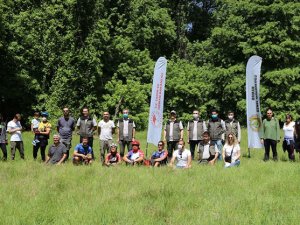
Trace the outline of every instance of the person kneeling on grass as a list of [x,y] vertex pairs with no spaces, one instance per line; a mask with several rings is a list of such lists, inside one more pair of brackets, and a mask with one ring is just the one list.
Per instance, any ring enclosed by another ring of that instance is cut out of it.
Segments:
[[237,166],[241,165],[240,164],[240,159],[239,161],[240,155],[240,147],[237,140],[236,141],[236,137],[233,132],[227,135],[226,142],[223,148],[223,157],[225,165],[225,168]]
[[173,167],[175,160],[177,161],[176,166],[176,168],[184,169],[189,168],[191,167],[191,163],[192,159],[190,150],[184,148],[185,144],[186,143],[182,140],[180,140],[178,144],[178,149],[174,151],[172,158],[170,162],[169,166]]
[[198,163],[201,164],[207,164],[214,165],[219,155],[219,150],[215,142],[212,142],[210,138],[210,134],[208,131],[204,131],[202,135],[203,140],[204,141],[200,142],[198,149],[199,147],[199,159]]
[[105,165],[108,166],[113,166],[117,165],[121,163],[121,157],[119,153],[117,151],[117,145],[113,143],[110,146],[110,153],[107,154],[105,160]]
[[65,145],[60,142],[60,136],[58,135],[54,135],[53,138],[53,145],[50,146],[47,157],[46,162],[46,164],[54,164],[59,165],[63,163],[67,156],[67,149]]
[[123,160],[127,163],[125,164],[136,165],[141,165],[143,163],[144,157],[144,153],[141,149],[140,151],[140,144],[139,142],[135,140],[136,141],[132,141],[132,150],[128,152],[128,154],[123,157]]
[[155,167],[161,166],[162,165],[166,165],[167,163],[167,159],[168,153],[165,149],[164,151],[164,143],[163,141],[159,141],[158,144],[158,151],[154,152],[151,157],[151,165]]
[[92,149],[88,144],[88,137],[83,137],[82,139],[82,143],[76,145],[73,155],[73,164],[78,165],[83,163],[87,165],[92,163]]

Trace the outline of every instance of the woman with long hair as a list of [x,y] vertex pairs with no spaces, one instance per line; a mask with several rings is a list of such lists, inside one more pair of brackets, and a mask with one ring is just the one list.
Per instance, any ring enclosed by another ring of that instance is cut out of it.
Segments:
[[286,115],[286,120],[283,127],[284,134],[283,147],[282,145],[284,153],[286,150],[288,153],[289,160],[294,161],[295,161],[294,149],[295,144],[294,139],[295,127],[295,123],[293,120],[292,116],[289,114]]
[[226,142],[223,148],[223,159],[225,164],[225,168],[230,167],[232,167],[240,165],[240,147],[234,133],[229,133],[226,138]]

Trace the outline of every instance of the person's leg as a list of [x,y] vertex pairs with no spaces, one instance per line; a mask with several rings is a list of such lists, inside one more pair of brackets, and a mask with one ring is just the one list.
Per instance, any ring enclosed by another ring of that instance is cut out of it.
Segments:
[[124,153],[125,145],[124,141],[119,141],[120,151],[120,155],[123,159],[124,156]]
[[172,157],[172,143],[170,140],[168,143],[167,141],[167,144],[168,158],[169,163]]
[[46,145],[42,145],[44,146],[41,146],[41,152],[40,150],[41,154],[41,156],[43,163],[46,159],[45,154],[46,149]]
[[63,144],[64,144],[67,150],[66,153],[66,157],[64,161],[66,162],[68,160],[70,152],[71,144],[72,140],[70,139],[71,140],[65,139],[61,141],[62,143]]
[[126,142],[127,148],[127,152],[129,152],[132,148],[132,141],[128,141]]
[[270,144],[272,149],[273,156],[273,160],[277,161],[278,160],[277,153],[277,141],[275,140],[270,140]]
[[100,141],[100,162],[104,162],[105,152],[105,145],[106,143],[105,142],[107,141],[101,140]]
[[21,159],[25,159],[24,152],[24,146],[23,141],[20,141],[18,145],[18,148],[20,153]]
[[289,154],[290,157],[289,157],[291,161],[295,161],[295,157],[294,150],[295,152],[294,148],[295,150],[295,144],[293,140],[290,141],[289,151],[290,149]]
[[220,139],[216,140],[215,142],[220,153],[218,157],[219,160],[222,160],[222,151],[223,149],[222,140]]
[[194,155],[195,149],[197,142],[198,141],[191,140],[189,141],[190,145],[190,148],[192,159],[194,159]]
[[38,142],[38,144],[37,142],[35,146],[33,146],[33,159],[36,160],[37,158],[38,151],[40,147],[40,142]]
[[14,141],[12,141],[10,142],[11,146],[11,160],[14,160],[15,156],[16,146],[16,142]]
[[95,159],[93,145],[93,137],[88,137],[88,143],[90,147],[91,147],[93,151],[92,154],[92,158]]
[[270,139],[265,139],[264,142],[265,152],[264,161],[270,160],[269,159],[270,148],[271,142],[270,144]]
[[239,166],[240,164],[240,160],[236,160],[235,162],[231,163],[229,167]]
[[7,159],[7,151],[6,144],[5,143],[1,143],[0,145],[1,147],[2,153],[3,151],[3,159],[1,160],[6,161]]

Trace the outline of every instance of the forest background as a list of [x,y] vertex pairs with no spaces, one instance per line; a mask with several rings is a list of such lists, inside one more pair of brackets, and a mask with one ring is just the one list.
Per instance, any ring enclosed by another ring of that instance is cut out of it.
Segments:
[[147,124],[153,72],[155,61],[161,56],[165,56],[168,60],[165,96],[165,114],[174,108],[183,121],[188,120],[193,109],[199,109],[205,119],[212,107],[218,108],[223,117],[228,110],[234,110],[241,121],[245,123],[245,69],[248,58],[255,54],[262,57],[261,96],[262,109],[271,106],[278,118],[283,120],[285,112],[291,112],[295,117],[300,107],[300,6],[299,1],[277,0],[203,0],[15,0],[0,0],[0,112],[8,119],[16,112],[21,112],[26,120],[36,110],[49,110],[52,120],[61,115],[61,108],[66,105],[72,110],[73,116],[78,117],[81,106],[89,106],[92,114],[99,117],[104,110],[108,110],[112,115],[120,113],[115,107],[120,103],[119,109],[129,108],[140,130],[145,129]]

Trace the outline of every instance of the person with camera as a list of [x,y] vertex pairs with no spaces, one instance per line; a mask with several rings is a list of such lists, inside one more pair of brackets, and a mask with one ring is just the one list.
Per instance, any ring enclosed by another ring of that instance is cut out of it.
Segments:
[[225,164],[225,168],[237,166],[241,165],[240,164],[240,147],[238,143],[237,139],[234,133],[229,133],[226,138],[226,142],[223,148],[223,159]]

